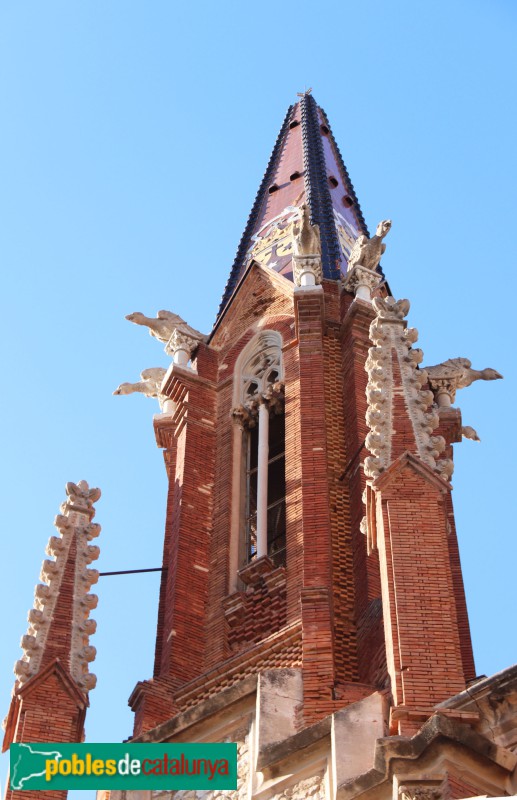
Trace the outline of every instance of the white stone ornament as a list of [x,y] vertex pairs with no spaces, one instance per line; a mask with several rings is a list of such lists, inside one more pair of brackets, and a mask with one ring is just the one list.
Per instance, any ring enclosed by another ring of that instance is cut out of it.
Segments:
[[161,409],[168,398],[161,393],[161,388],[167,369],[160,367],[144,369],[140,375],[141,381],[134,383],[124,383],[118,386],[112,395],[128,395],[134,393],[141,393],[146,396],[158,399]]
[[173,362],[183,367],[187,365],[195,349],[201,341],[199,337],[192,336],[190,333],[178,327],[174,329],[165,347],[165,352],[173,358]]
[[199,341],[207,341],[208,337],[190,326],[179,315],[167,310],[161,310],[157,312],[156,318],[151,318],[146,316],[140,312],[134,312],[126,316],[127,320],[135,324],[148,327],[150,335],[164,343],[168,343],[174,330],[179,328],[186,334]]
[[426,372],[417,368],[423,357],[422,350],[411,347],[418,339],[417,329],[407,329],[405,319],[410,307],[409,301],[404,299],[397,301],[392,297],[372,299],[377,315],[370,327],[370,337],[374,345],[369,351],[365,367],[369,377],[366,392],[368,404],[366,418],[370,431],[366,438],[366,445],[371,454],[365,459],[364,469],[369,485],[391,465],[393,428],[392,413],[394,393],[393,361],[397,362],[400,375],[400,386],[396,389],[404,398],[404,403],[411,421],[418,455],[423,462],[447,480],[452,475],[452,461],[439,459],[445,448],[445,440],[440,436],[431,435],[439,423],[439,416],[433,405],[433,393],[422,388],[428,380]]
[[321,252],[320,235],[319,226],[315,224],[311,224],[310,217],[310,210],[308,204],[303,204],[300,208],[300,216],[295,225],[293,231],[293,251],[295,256],[303,257],[308,256],[320,256]]
[[304,287],[320,285],[323,277],[321,261],[321,256],[293,256],[293,275],[294,281],[297,287]]
[[[42,566],[41,579],[45,582],[35,587],[35,604],[28,614],[29,627],[21,642],[24,653],[23,658],[16,662],[14,670],[18,685],[22,685],[39,671],[47,639],[51,632],[52,622],[56,610],[64,577],[70,578],[69,571],[73,569],[73,592],[71,625],[72,637],[70,652],[63,655],[71,675],[81,689],[86,692],[95,686],[96,678],[88,672],[88,664],[95,658],[95,648],[89,645],[89,636],[95,632],[96,624],[89,616],[90,610],[97,606],[97,597],[88,593],[90,586],[98,580],[99,574],[96,570],[88,569],[88,565],[99,557],[99,548],[88,544],[89,540],[100,533],[100,525],[91,522],[95,514],[94,503],[101,497],[100,489],[90,487],[84,480],[76,484],[71,482],[66,484],[67,499],[61,506],[62,513],[56,516],[55,525],[61,536],[52,536],[47,546],[47,555],[55,556],[55,560],[45,559]],[[73,542],[76,548],[75,559],[70,557]]]
[[304,204],[300,208],[300,216],[293,229],[293,276],[296,286],[302,288],[321,284],[322,279],[321,248],[319,226],[310,224],[310,210],[308,205]]
[[392,224],[391,220],[382,220],[377,227],[376,234],[370,239],[364,234],[358,237],[353,246],[348,263],[348,271],[350,272],[354,267],[359,266],[364,267],[371,271],[375,271],[379,265],[382,256],[386,250],[386,246],[382,241],[391,228]]
[[362,266],[357,265],[349,269],[343,280],[342,284],[345,290],[354,294],[356,298],[363,300],[370,303],[373,290],[379,287],[382,283],[382,279],[379,273]]
[[489,381],[504,378],[496,369],[488,368],[481,370],[472,369],[471,362],[468,358],[453,358],[435,366],[425,367],[429,382],[439,408],[448,408],[454,403],[457,390],[471,385],[474,381],[481,380]]

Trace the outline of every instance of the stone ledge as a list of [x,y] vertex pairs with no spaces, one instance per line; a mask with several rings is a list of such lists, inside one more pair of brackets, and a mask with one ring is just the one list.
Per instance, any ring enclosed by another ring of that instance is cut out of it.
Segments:
[[158,742],[164,741],[199,722],[227,708],[231,705],[256,692],[257,688],[258,675],[252,675],[206,699],[194,707],[175,716],[166,722],[137,737],[128,740],[135,743]]
[[337,787],[336,796],[339,800],[351,800],[389,780],[392,765],[395,760],[410,761],[413,765],[437,739],[445,739],[498,766],[508,773],[515,769],[517,762],[517,755],[495,744],[462,723],[435,714],[432,718],[425,723],[417,734],[411,738],[391,736],[376,740],[374,767],[354,780],[343,783]]
[[261,771],[274,765],[296,754],[301,750],[312,746],[331,733],[332,717],[331,715],[295,734],[282,742],[264,747],[258,752],[256,769]]

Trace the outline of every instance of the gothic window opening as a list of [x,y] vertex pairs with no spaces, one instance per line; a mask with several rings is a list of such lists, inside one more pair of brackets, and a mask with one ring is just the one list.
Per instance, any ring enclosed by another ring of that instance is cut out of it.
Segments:
[[267,508],[268,554],[276,566],[285,565],[286,545],[286,509],[285,496],[286,492],[285,471],[285,417],[283,413],[270,419],[269,436],[268,483]]
[[[285,415],[281,413],[270,418],[268,436],[267,489],[267,554],[277,566],[285,565],[286,537],[285,472]],[[257,556],[257,493],[258,471],[258,427],[256,426],[246,432],[246,508],[245,518],[246,536],[246,564]]]
[[280,336],[275,332],[269,331],[259,335],[243,352],[243,364],[237,376],[240,404],[233,412],[243,428],[242,445],[243,466],[241,483],[242,525],[244,532],[239,560],[241,567],[257,558],[268,556],[276,566],[284,565],[286,553],[286,511],[284,386]]

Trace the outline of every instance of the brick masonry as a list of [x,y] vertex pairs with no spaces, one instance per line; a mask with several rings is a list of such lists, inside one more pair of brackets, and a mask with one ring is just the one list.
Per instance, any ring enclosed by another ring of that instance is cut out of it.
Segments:
[[[405,641],[415,623],[412,611],[387,640],[386,625],[378,552],[367,555],[366,540],[359,527],[364,511],[362,498],[365,482],[361,465],[366,455],[366,374],[364,369],[370,343],[368,332],[373,316],[373,307],[340,293],[338,284],[329,280],[313,290],[295,290],[290,282],[255,265],[250,269],[207,344],[200,345],[194,364],[196,371],[174,366],[165,391],[178,400],[174,418],[163,416],[156,421],[157,442],[164,449],[169,481],[164,557],[154,678],[139,684],[131,699],[136,713],[135,734],[144,731],[264,666],[302,667],[304,699],[298,723],[303,727],[379,689],[401,693],[389,680],[390,643],[394,634]],[[234,370],[240,353],[257,333],[270,328],[281,333],[285,380],[287,565],[274,579],[232,589],[236,579],[230,573],[234,424],[231,418]],[[440,528],[440,537],[428,537],[418,561],[424,571],[427,558],[433,561],[440,599],[423,606],[417,625],[442,601],[452,614],[447,636],[455,640],[444,650],[458,668],[442,677],[439,654],[415,651],[422,664],[412,670],[428,675],[411,690],[404,675],[405,703],[429,704],[463,687],[470,645],[456,545],[446,524],[452,512],[446,501],[428,497],[428,486],[416,488],[407,474],[407,486],[397,481],[397,491],[406,490],[411,500],[422,490],[418,526]],[[402,407],[397,407],[401,439],[396,445],[402,453],[407,447]],[[393,529],[390,545],[399,553],[407,552],[399,529]],[[388,514],[404,514],[392,498]],[[422,584],[415,580],[410,588],[417,593]],[[401,593],[398,611],[407,608]],[[446,622],[438,612],[436,626]],[[394,578],[384,574],[383,585]]]

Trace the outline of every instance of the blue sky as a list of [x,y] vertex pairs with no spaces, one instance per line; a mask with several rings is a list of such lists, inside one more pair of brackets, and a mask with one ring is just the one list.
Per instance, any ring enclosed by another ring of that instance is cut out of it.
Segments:
[[[418,327],[427,365],[465,355],[479,368],[493,366],[504,374],[505,381],[475,384],[457,395],[465,423],[476,427],[483,441],[455,446],[454,499],[478,674],[490,674],[515,662],[515,420],[515,252],[515,5],[503,0],[418,3],[349,2],[232,4],[72,0],[0,3],[0,261],[3,276],[2,397],[3,476],[0,484],[4,537],[4,572],[0,590],[3,641],[0,680],[3,709],[7,712],[16,659],[46,545],[67,481],[85,479],[103,490],[96,520],[102,524],[100,570],[159,566],[161,558],[166,486],[162,457],[154,444],[152,417],[158,406],[144,397],[112,397],[119,382],[137,380],[141,369],[169,363],[159,344],[123,317],[136,309],[153,316],[160,307],[174,310],[202,331],[210,330],[246,218],[287,107],[307,85],[327,112],[370,229],[386,216],[394,220],[383,265],[394,295],[411,299],[410,324]],[[131,735],[132,719],[125,703],[136,681],[151,676],[157,604],[158,576],[100,578],[94,671],[99,678],[85,726],[89,741],[118,741]]]

